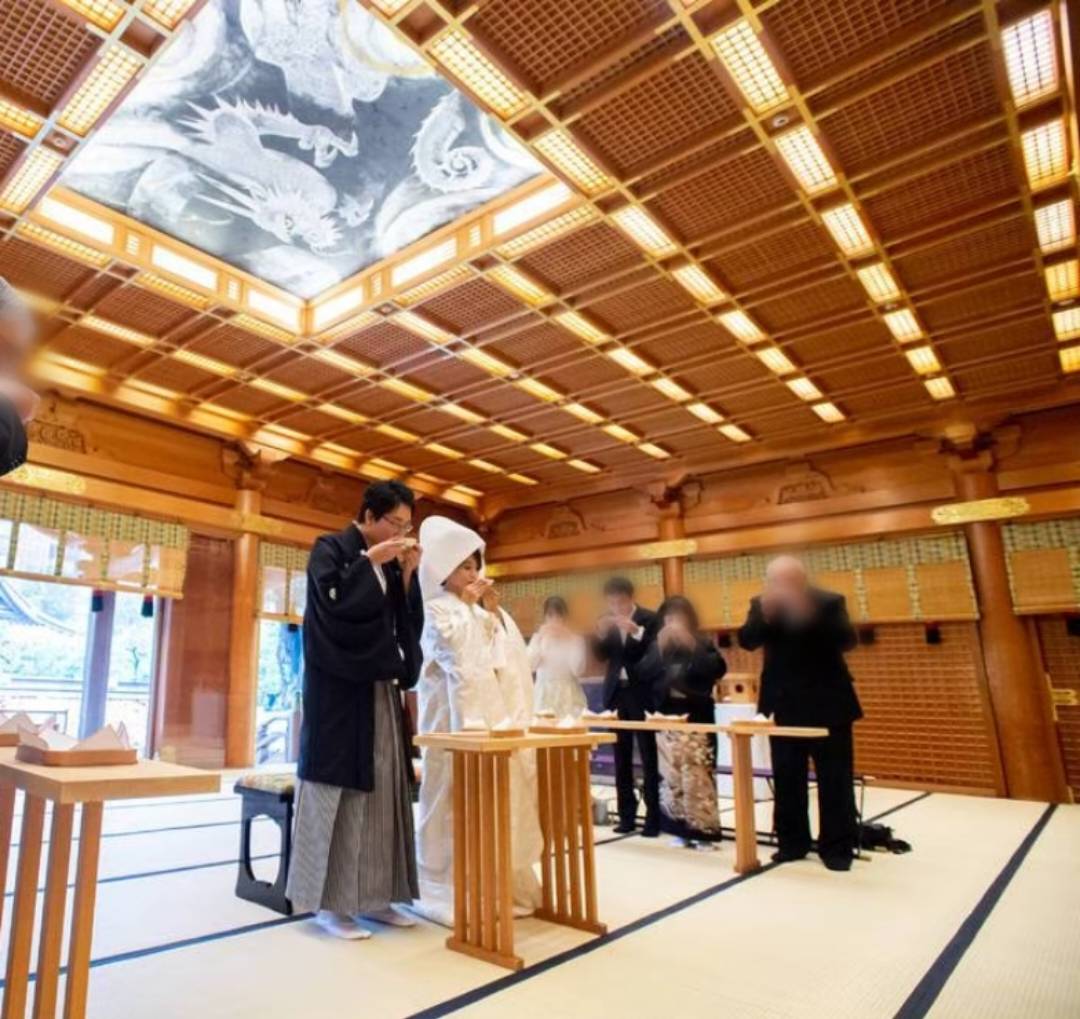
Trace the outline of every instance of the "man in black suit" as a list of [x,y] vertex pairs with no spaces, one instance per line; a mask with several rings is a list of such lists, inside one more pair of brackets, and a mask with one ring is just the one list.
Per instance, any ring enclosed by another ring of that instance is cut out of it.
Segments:
[[419,638],[423,623],[423,607],[416,573],[421,551],[411,535],[414,495],[403,483],[394,481],[369,484],[356,519],[340,532],[318,538],[309,557],[304,632],[305,673],[294,852],[287,891],[297,912],[314,912],[321,927],[340,938],[361,939],[371,935],[358,919],[411,927],[414,921],[390,907],[393,902],[409,904],[418,894],[410,789],[411,765],[404,727],[401,691],[416,684],[421,664]]
[[9,473],[26,461],[28,443],[24,424],[32,418],[38,403],[38,396],[21,381],[25,362],[34,341],[36,331],[32,316],[23,300],[4,279],[0,276],[0,476]]
[[849,870],[857,842],[857,820],[853,786],[852,724],[863,714],[843,655],[857,643],[843,596],[810,587],[803,562],[792,556],[779,556],[768,565],[764,593],[752,599],[747,620],[738,632],[740,646],[748,650],[765,649],[758,708],[762,715],[772,715],[778,725],[825,727],[829,736],[817,739],[772,737],[770,741],[775,788],[775,822],[779,847],[772,859],[782,862],[804,858],[811,846],[808,812],[808,762],[812,758],[817,779],[819,806],[819,855],[830,870]]
[[[593,644],[595,656],[606,665],[603,689],[603,708],[616,710],[619,718],[626,720],[645,720],[645,710],[652,707],[648,685],[639,678],[638,667],[649,644],[655,636],[656,614],[635,604],[633,583],[626,577],[612,577],[604,584],[606,611],[598,622]],[[659,783],[656,740],[653,732],[619,730],[617,734],[615,749],[616,785],[620,823],[615,830],[623,834],[634,830],[637,810],[633,770],[633,748],[635,735],[642,762],[646,814],[642,835],[655,838],[659,833]]]

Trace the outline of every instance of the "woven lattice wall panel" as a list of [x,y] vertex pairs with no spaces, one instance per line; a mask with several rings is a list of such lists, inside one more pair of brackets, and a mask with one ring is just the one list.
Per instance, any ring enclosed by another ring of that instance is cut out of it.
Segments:
[[1010,523],[1002,528],[1014,608],[1017,613],[1030,614],[1080,609],[1080,518],[1036,522]]
[[[942,624],[940,645],[927,645],[922,626],[905,623],[877,627],[875,644],[857,647],[847,658],[864,711],[864,718],[855,725],[856,769],[879,780],[917,784],[921,788],[958,787],[995,792],[997,779],[992,728],[977,672],[978,648],[976,627],[968,621]],[[747,652],[735,646],[722,650],[731,672],[761,674],[761,652]],[[1080,764],[1080,737],[1077,760]]]
[[[566,600],[571,610],[572,621],[577,628],[591,632],[601,608],[601,590],[604,580],[617,572],[610,570],[562,574],[516,580],[499,581],[498,589],[503,607],[512,615],[524,634],[530,633],[540,621],[544,599],[557,594]],[[663,583],[661,568],[653,563],[617,571],[619,575],[628,577],[635,586],[635,600],[642,606],[654,608],[663,600]]]
[[[950,534],[918,538],[815,547],[803,554],[815,584],[846,595],[850,617],[857,622],[935,621],[977,618],[977,610],[965,543],[960,535]],[[725,628],[740,626],[745,618],[750,597],[760,592],[768,555],[745,555],[688,561],[685,572],[685,586],[707,625]]]
[[190,531],[185,526],[87,506],[82,506],[4,489],[0,494],[0,573],[32,578],[178,598],[182,596]]
[[1074,799],[1080,802],[1080,638],[1068,634],[1065,618],[1058,616],[1038,619],[1037,630],[1045,663],[1052,687],[1059,692],[1056,710],[1058,734],[1068,782],[1073,791]]

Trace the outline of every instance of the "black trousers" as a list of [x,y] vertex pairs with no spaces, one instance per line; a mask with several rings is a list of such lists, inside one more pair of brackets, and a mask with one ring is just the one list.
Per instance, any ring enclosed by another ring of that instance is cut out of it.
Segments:
[[830,727],[828,737],[817,739],[770,737],[775,796],[774,821],[781,853],[796,855],[808,853],[811,843],[808,809],[808,764],[813,761],[818,787],[819,825],[818,851],[821,858],[850,858],[856,853],[857,819],[853,781],[853,752],[852,729],[850,725]]
[[[660,821],[659,806],[659,779],[656,737],[654,732],[619,730],[616,734],[616,742],[614,747],[617,800],[620,823],[627,826],[634,823],[637,811],[633,765],[633,753],[635,737],[642,763],[643,777],[643,798],[646,806],[645,829],[658,830]],[[645,709],[636,692],[631,687],[620,690],[616,704],[617,714],[620,720],[644,721]]]

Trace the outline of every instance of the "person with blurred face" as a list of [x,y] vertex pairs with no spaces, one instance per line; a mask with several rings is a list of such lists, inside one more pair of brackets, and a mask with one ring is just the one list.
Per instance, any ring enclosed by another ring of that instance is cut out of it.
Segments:
[[9,473],[26,461],[28,443],[25,428],[37,409],[38,397],[22,380],[26,360],[34,342],[36,331],[32,315],[23,300],[4,279],[0,276],[0,475]]
[[345,939],[368,939],[372,930],[360,921],[411,927],[415,921],[392,908],[392,903],[411,904],[418,891],[411,795],[412,767],[405,732],[401,691],[415,685],[420,667],[419,635],[424,621],[417,574],[421,551],[412,533],[413,491],[398,481],[369,484],[356,519],[340,533],[320,536],[311,552],[307,576],[307,601],[303,628],[305,668],[294,847],[287,892],[296,912],[316,912],[316,922],[327,932]]
[[786,554],[768,563],[763,592],[752,599],[747,620],[738,632],[740,646],[748,650],[765,649],[758,708],[760,714],[773,716],[778,725],[827,728],[828,736],[817,739],[770,737],[775,790],[774,811],[779,848],[773,859],[783,862],[805,858],[811,843],[808,815],[808,768],[812,759],[818,787],[819,815],[818,853],[830,870],[850,870],[859,834],[854,796],[852,724],[863,714],[843,655],[857,643],[843,596],[811,587],[802,561]]
[[[605,611],[597,623],[593,644],[595,658],[607,664],[602,693],[604,710],[615,710],[620,719],[642,721],[650,702],[647,684],[639,680],[638,667],[656,629],[656,614],[635,604],[633,583],[627,577],[611,577],[604,586]],[[633,755],[635,736],[642,762],[643,778],[643,797],[647,811],[641,835],[655,838],[659,833],[659,781],[655,732],[620,730],[616,733],[615,762],[617,801],[620,821],[615,830],[620,833],[631,833],[636,827],[637,801],[634,784]]]
[[543,622],[532,635],[528,647],[530,665],[536,676],[534,707],[536,714],[552,716],[561,719],[569,716],[579,717],[586,708],[586,698],[580,682],[586,667],[586,648],[584,638],[570,627],[568,603],[561,597],[556,595],[546,598],[543,608]]
[[[514,622],[500,606],[491,581],[483,576],[484,540],[474,531],[444,516],[431,516],[422,523],[419,537],[425,549],[420,578],[426,614],[422,639],[423,663],[418,689],[420,733],[526,727],[531,719],[532,681],[525,645]],[[454,915],[453,848],[453,774],[449,751],[424,747],[418,815],[417,844],[420,896],[415,908],[428,919],[451,927]],[[510,760],[513,901],[515,915],[529,915],[540,904],[540,886],[534,869],[543,845],[539,822],[535,761],[531,754],[515,753]]]
[[[715,724],[714,686],[726,671],[726,664],[712,640],[701,632],[696,611],[689,599],[676,595],[664,600],[657,612],[660,628],[642,660],[639,672],[651,690],[652,709],[666,715],[683,716],[690,722]],[[656,733],[660,776],[660,828],[679,844],[688,848],[712,849],[722,836],[715,776],[716,740],[713,733],[667,731]]]

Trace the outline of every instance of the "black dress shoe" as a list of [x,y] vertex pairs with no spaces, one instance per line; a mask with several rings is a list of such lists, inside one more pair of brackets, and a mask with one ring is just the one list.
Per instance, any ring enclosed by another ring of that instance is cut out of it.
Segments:
[[628,834],[633,832],[637,829],[633,822],[621,822],[614,827],[613,831],[618,834]]
[[772,861],[778,863],[794,862],[805,858],[807,852],[795,852],[778,850],[771,854]]
[[659,836],[660,832],[658,827],[651,826],[647,826],[642,829],[641,833],[642,837],[649,838],[656,838]]
[[829,857],[823,858],[823,862],[826,868],[832,871],[850,871],[852,864],[852,858],[843,856],[841,857]]

